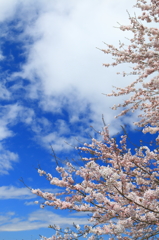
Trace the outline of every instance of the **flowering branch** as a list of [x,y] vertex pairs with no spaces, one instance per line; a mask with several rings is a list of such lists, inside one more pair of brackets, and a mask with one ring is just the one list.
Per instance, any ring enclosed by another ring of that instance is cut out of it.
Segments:
[[[46,240],[69,239],[77,239],[81,236],[86,237],[90,240],[101,239],[105,235],[110,236],[109,240],[117,239],[131,240],[158,239],[159,229],[159,155],[157,147],[152,150],[146,145],[140,146],[133,151],[128,148],[126,135],[120,137],[119,143],[111,137],[107,126],[106,125],[101,133],[102,140],[100,141],[93,139],[91,144],[86,144],[82,147],[76,148],[84,153],[90,154],[90,157],[83,157],[84,164],[79,169],[75,169],[71,163],[67,163],[67,168],[57,166],[56,170],[60,175],[59,179],[40,169],[38,171],[41,176],[45,176],[50,184],[66,190],[57,194],[42,191],[39,189],[32,189],[32,192],[45,200],[41,207],[49,206],[60,209],[68,209],[77,212],[85,212],[89,213],[89,224],[84,226],[75,226],[76,231],[69,229],[62,230],[56,226],[49,226],[57,231],[51,238],[42,238]],[[141,9],[141,15],[132,17],[129,14],[130,25],[126,26],[120,25],[120,30],[133,32],[133,36],[130,40],[130,45],[126,47],[124,43],[119,43],[119,48],[107,44],[107,49],[102,51],[106,54],[111,54],[115,60],[111,63],[103,65],[107,67],[126,63],[133,64],[133,71],[129,73],[138,77],[137,79],[125,88],[116,88],[117,92],[113,92],[107,96],[118,96],[127,94],[131,94],[129,99],[118,105],[113,107],[113,109],[120,107],[124,108],[119,117],[130,111],[140,110],[140,121],[134,124],[143,128],[143,133],[147,133],[156,134],[159,130],[159,77],[158,73],[159,69],[159,29],[147,25],[152,22],[159,23],[159,0],[137,0],[135,7]],[[159,140],[159,136],[155,140],[157,146]],[[126,76],[125,71],[122,76]],[[146,25],[142,24],[146,21]]]

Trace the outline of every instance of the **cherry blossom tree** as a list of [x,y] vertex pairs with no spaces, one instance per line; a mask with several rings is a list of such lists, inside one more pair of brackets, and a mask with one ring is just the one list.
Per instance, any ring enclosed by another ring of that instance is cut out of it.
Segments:
[[[128,86],[124,88],[115,88],[118,90],[107,96],[118,96],[126,94],[131,94],[131,97],[123,103],[113,107],[114,110],[119,107],[123,107],[124,109],[119,116],[123,115],[131,110],[133,112],[137,109],[141,110],[140,121],[136,125],[144,128],[144,132],[156,133],[159,129],[159,121],[158,106],[159,98],[158,94],[159,84],[159,78],[158,74],[159,66],[159,29],[154,27],[144,26],[143,23],[145,21],[153,26],[159,22],[159,1],[155,0],[149,1],[149,5],[146,0],[137,0],[135,7],[140,8],[142,12],[142,15],[137,17],[135,16],[133,17],[129,16],[130,24],[129,26],[125,26],[121,25],[119,28],[123,31],[129,31],[133,33],[133,38],[129,40],[131,44],[126,48],[124,43],[120,43],[119,48],[106,44],[108,48],[107,50],[101,50],[107,54],[112,54],[114,61],[114,62],[103,65],[107,67],[118,65],[122,63],[129,63],[133,64],[132,71],[128,74],[137,75],[136,81],[133,82]],[[127,73],[123,72],[123,76],[126,76]],[[154,76],[151,79],[150,75]]]
[[[45,200],[40,207],[49,206],[60,209],[68,209],[78,212],[85,212],[89,214],[89,225],[81,226],[74,224],[74,228],[62,230],[59,226],[49,226],[56,230],[55,235],[50,238],[41,237],[45,240],[70,239],[78,239],[82,236],[90,240],[101,239],[105,236],[109,236],[109,240],[118,239],[123,239],[127,240],[132,239],[138,240],[153,239],[159,239],[159,158],[157,144],[159,140],[157,133],[159,130],[159,77],[158,73],[159,67],[159,30],[153,26],[159,22],[159,0],[137,0],[135,7],[141,9],[141,15],[133,17],[129,16],[130,22],[129,26],[120,25],[121,31],[129,31],[133,33],[133,37],[130,41],[130,45],[126,46],[124,43],[120,43],[118,48],[111,45],[107,44],[107,49],[102,51],[113,56],[114,62],[103,65],[107,67],[118,65],[122,63],[127,63],[132,64],[132,72],[128,73],[136,76],[136,80],[128,86],[124,88],[116,88],[116,92],[112,92],[109,96],[118,96],[128,94],[129,98],[122,103],[112,108],[115,109],[119,107],[124,108],[118,117],[126,114],[130,111],[134,112],[136,110],[140,111],[140,119],[135,125],[142,128],[144,133],[156,134],[155,143],[153,150],[147,145],[143,145],[133,150],[128,147],[127,140],[127,135],[120,135],[120,142],[110,136],[108,126],[104,127],[103,131],[98,133],[103,137],[101,141],[92,138],[92,144],[85,144],[77,149],[83,152],[85,164],[77,169],[70,163],[63,167],[57,167],[56,169],[60,176],[59,178],[53,177],[51,174],[39,169],[40,176],[44,175],[51,184],[66,190],[57,194],[42,191],[39,189],[32,189],[32,192]],[[125,71],[122,75],[126,76]],[[87,153],[89,157],[85,157]]]

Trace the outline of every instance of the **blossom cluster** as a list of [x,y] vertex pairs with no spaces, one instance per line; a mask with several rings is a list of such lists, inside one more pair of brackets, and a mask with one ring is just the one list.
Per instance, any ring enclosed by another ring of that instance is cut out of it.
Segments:
[[[119,28],[123,31],[127,30],[133,33],[133,37],[130,39],[130,43],[128,46],[124,43],[120,43],[119,48],[117,48],[111,45],[107,44],[107,49],[102,50],[104,53],[113,55],[114,62],[112,63],[104,64],[105,67],[114,66],[124,63],[128,63],[132,64],[133,71],[127,74],[137,75],[137,79],[125,88],[116,88],[117,92],[113,92],[110,94],[106,94],[109,96],[118,96],[128,94],[130,94],[131,97],[123,103],[121,103],[112,107],[113,109],[117,109],[118,107],[122,107],[127,108],[121,112],[119,116],[125,115],[129,111],[133,112],[137,109],[141,111],[140,117],[140,121],[135,124],[141,127],[146,127],[149,125],[159,127],[159,115],[158,111],[159,99],[159,73],[158,75],[159,67],[159,29],[154,27],[149,27],[148,24],[152,22],[155,24],[159,22],[159,2],[156,0],[146,1],[141,0],[137,0],[135,7],[140,8],[143,15],[131,17],[129,14],[130,25],[126,26],[121,25]],[[144,25],[143,21],[146,21],[148,25]],[[127,73],[123,72],[123,76],[126,76]]]
[[[152,232],[157,234],[159,231],[159,165],[158,161],[159,157],[155,151],[151,151],[147,146],[143,146],[136,150],[136,154],[132,154],[130,150],[126,146],[126,136],[122,136],[119,147],[114,140],[115,139],[110,137],[108,127],[105,127],[104,130],[101,134],[104,140],[100,141],[93,139],[91,144],[85,144],[86,146],[78,148],[82,151],[91,152],[96,148],[97,155],[93,155],[95,160],[87,160],[85,165],[80,167],[77,171],[76,169],[70,173],[69,168],[74,169],[73,165],[69,162],[67,171],[61,167],[57,167],[56,169],[61,176],[60,178],[52,177],[50,173],[48,174],[44,171],[39,170],[40,175],[45,175],[52,186],[53,185],[67,189],[64,193],[59,196],[55,194],[42,191],[38,189],[32,190],[33,193],[45,199],[43,206],[51,206],[60,209],[68,209],[79,212],[87,212],[90,216],[89,221],[93,224],[93,228],[91,225],[86,226],[82,233],[82,234],[86,236],[93,234],[89,237],[107,235],[113,235],[121,240],[122,234],[126,234],[128,239],[132,239],[132,237],[142,239],[142,236],[151,236]],[[78,237],[74,237],[81,235],[81,231],[79,225],[76,232],[67,233],[67,238],[63,237],[55,236],[49,239],[78,239]],[[79,177],[83,180],[79,183],[75,180]],[[97,162],[102,161],[102,164]],[[151,168],[149,167],[151,163]]]

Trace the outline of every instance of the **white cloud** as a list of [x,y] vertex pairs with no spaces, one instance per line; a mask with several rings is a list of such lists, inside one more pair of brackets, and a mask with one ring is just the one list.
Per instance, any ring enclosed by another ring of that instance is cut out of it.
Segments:
[[73,150],[73,147],[75,147],[79,145],[79,143],[89,142],[87,141],[89,140],[85,137],[79,136],[78,134],[76,135],[70,132],[70,136],[64,136],[59,134],[58,131],[56,132],[51,133],[44,135],[40,135],[36,138],[39,143],[46,148],[50,149],[50,145],[52,146],[55,152],[64,151],[64,152],[68,151]]
[[27,206],[34,205],[36,204],[35,201],[26,201],[24,204]]
[[0,140],[2,140],[9,137],[13,135],[13,132],[7,128],[6,123],[7,122],[4,122],[1,118],[0,122],[1,126],[0,124]]
[[12,126],[16,123],[18,117],[20,112],[22,111],[22,107],[20,105],[16,104],[9,104],[5,106],[3,106],[1,107],[0,120],[0,140],[4,140],[4,139],[12,136],[15,134],[9,129],[9,125]]
[[3,215],[2,216],[0,212],[0,224],[2,224],[8,222],[13,215],[14,217],[15,213],[13,212],[8,212],[6,213]]
[[71,213],[70,216],[84,217],[86,217],[90,214],[86,212],[74,212],[76,213]]
[[7,216],[1,216],[0,214],[0,224],[4,224],[3,223],[8,221],[9,219],[9,217]]
[[24,188],[20,188],[13,186],[4,186],[0,187],[0,199],[31,199],[36,197],[37,196],[33,195],[29,189],[25,187]]
[[[2,83],[0,83],[0,99],[7,99],[5,100],[10,99],[11,94],[9,90],[7,89],[6,88],[4,84]],[[0,58],[1,60],[1,56],[0,54]]]
[[18,105],[16,104],[12,104],[14,105],[8,105],[1,107],[0,120],[0,140],[4,140],[6,138],[13,136],[13,132],[9,129],[8,125],[11,124],[11,126],[17,117],[17,115],[19,111],[20,110]]
[[2,53],[2,51],[0,51],[0,61],[4,60],[5,57]]
[[65,217],[64,215],[61,216],[50,211],[46,210],[39,210],[30,214],[27,219],[16,217],[9,217],[7,214],[7,217],[3,216],[3,221],[4,219],[3,225],[0,225],[0,231],[18,231],[31,230],[43,228],[47,228],[50,225],[54,225],[54,224],[62,226],[72,226],[73,223],[78,224],[85,225],[83,224],[88,224],[88,222],[87,218],[84,218],[72,217],[68,215],[67,216],[69,217]]
[[18,0],[8,0],[7,4],[5,1],[0,1],[0,21],[2,22],[9,19],[10,18],[12,18],[14,16],[17,5]]
[[[104,114],[106,123],[111,123],[110,128],[113,134],[119,131],[122,120],[114,121],[114,117],[118,112],[111,111],[110,106],[114,105],[116,102],[123,101],[124,97],[116,98],[107,98],[101,93],[110,93],[112,89],[112,85],[123,86],[129,83],[132,77],[124,79],[114,74],[119,70],[123,70],[123,66],[119,66],[118,70],[102,68],[102,63],[111,61],[111,57],[104,54],[95,48],[105,48],[102,41],[117,45],[119,39],[125,41],[124,37],[130,35],[112,27],[118,26],[117,21],[124,24],[128,23],[128,16],[125,10],[128,9],[131,14],[137,9],[131,9],[136,0],[130,2],[126,0],[119,1],[111,0],[92,1],[90,0],[68,0],[48,0],[46,4],[45,0],[29,1],[8,0],[7,2],[0,0],[0,22],[6,23],[6,27],[4,33],[10,41],[21,41],[23,45],[23,53],[26,58],[26,62],[22,64],[21,71],[15,73],[7,79],[11,80],[19,79],[8,91],[4,85],[0,85],[1,93],[1,97],[9,100],[14,92],[21,88],[26,92],[25,99],[30,98],[38,100],[38,107],[44,111],[59,114],[62,119],[64,109],[68,114],[68,122],[59,120],[52,125],[47,118],[38,118],[33,109],[25,107],[19,104],[8,105],[3,112],[3,116],[0,121],[0,141],[14,135],[10,127],[20,121],[30,126],[35,135],[35,139],[44,146],[48,148],[50,143],[58,151],[70,148],[64,141],[74,144],[74,134],[70,128],[70,124],[75,128],[77,124],[84,123],[87,132],[91,120],[91,124],[97,130],[101,130],[102,122],[102,114]],[[10,35],[10,31],[7,30],[7,22],[13,20],[20,20],[13,27],[21,30],[21,34],[14,39],[14,34]],[[79,128],[78,134],[84,142],[84,130]],[[22,82],[25,79],[29,80],[30,84],[24,87]],[[125,121],[129,122],[130,118],[125,118]],[[73,137],[67,137],[69,133]]]
[[8,174],[10,169],[11,171],[13,168],[13,163],[14,163],[18,162],[19,156],[18,158],[18,154],[5,149],[3,145],[1,143],[0,146],[0,152],[1,150],[0,159],[0,175]]
[[[38,4],[33,4],[35,3],[31,0],[24,1],[22,0],[9,0],[6,2],[1,0],[0,3],[0,22],[3,23],[6,21],[11,21],[16,18],[21,18],[23,23],[28,21],[32,19],[32,17],[36,18],[35,17],[38,12],[36,11],[40,10],[41,4],[41,0],[38,0]],[[18,26],[20,26],[21,25],[20,21]]]
[[0,152],[1,150],[0,159],[0,175],[7,174],[10,172],[8,171],[13,169],[13,163],[14,163],[18,162],[19,158],[18,154],[9,150],[6,146],[6,139],[10,137],[14,137],[15,133],[11,130],[11,127],[15,125],[19,121],[20,121],[28,125],[32,123],[34,116],[34,111],[31,109],[22,106],[17,103],[18,104],[10,104],[1,107],[0,120]]
[[[94,124],[101,122],[101,115],[105,114],[107,123],[112,122],[115,114],[110,108],[116,101],[123,100],[123,98],[107,98],[101,93],[110,93],[113,85],[127,85],[132,78],[122,79],[114,74],[118,70],[101,68],[102,63],[111,61],[111,57],[102,54],[96,47],[100,47],[105,48],[101,42],[104,41],[112,44],[118,44],[118,39],[124,40],[124,37],[130,35],[113,28],[117,21],[124,24],[128,22],[128,16],[125,9],[129,9],[131,14],[135,10],[131,8],[135,1],[130,3],[125,0],[121,2],[100,0],[100,2],[96,0],[92,3],[90,0],[84,1],[71,1],[67,2],[62,0],[53,2],[37,1],[34,5],[34,9],[39,9],[39,13],[32,24],[28,24],[24,31],[23,38],[28,37],[32,39],[32,44],[26,45],[27,53],[27,62],[24,64],[21,72],[14,75],[15,76],[19,75],[30,80],[30,84],[28,88],[28,96],[34,98],[39,98],[40,105],[44,110],[52,112],[60,112],[63,106],[69,111],[70,121],[79,120],[79,114],[87,110],[88,105],[91,111],[88,115],[88,118],[91,118]],[[33,10],[31,14],[36,14]],[[37,94],[40,90],[40,95]],[[114,128],[115,124],[111,127]]]

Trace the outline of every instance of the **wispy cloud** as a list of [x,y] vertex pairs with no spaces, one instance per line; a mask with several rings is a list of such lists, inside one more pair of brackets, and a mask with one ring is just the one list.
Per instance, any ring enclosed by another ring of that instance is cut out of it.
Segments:
[[[46,228],[50,225],[54,225],[54,224],[62,226],[72,226],[73,223],[82,225],[87,224],[88,224],[88,222],[87,218],[84,218],[72,217],[68,215],[68,217],[63,216],[59,215],[47,210],[38,210],[36,211],[31,213],[28,217],[24,218],[25,217],[21,218],[16,216],[9,216],[7,213],[6,216],[2,216],[3,222],[2,226],[1,224],[0,227],[0,231],[18,231],[31,230],[35,229]],[[1,221],[1,216],[0,219]]]
[[[4,83],[1,82],[0,85],[0,99],[7,100],[9,100],[11,96],[11,92],[6,88]],[[0,57],[1,59],[1,55]]]
[[31,199],[36,197],[37,196],[33,195],[29,189],[25,187],[24,188],[20,188],[13,186],[1,186],[0,189],[0,199],[4,200],[5,199]]
[[[39,143],[43,145],[45,147],[49,149],[50,149],[50,145],[52,146],[56,153],[57,152],[62,151],[62,150],[66,152],[67,151],[72,151],[74,148],[75,147],[79,145],[79,143],[83,143],[87,141],[88,141],[88,139],[81,136],[75,135],[74,133],[74,136],[64,136],[61,135],[57,132],[52,132],[54,133],[45,134],[47,135],[43,136],[42,135],[38,137]],[[73,135],[73,133],[71,134]]]
[[4,60],[5,57],[2,53],[2,51],[0,51],[0,61]]
[[30,125],[33,120],[34,115],[34,111],[33,110],[26,107],[21,106],[21,105],[17,103],[15,104],[9,104],[2,106],[1,105],[0,120],[0,152],[1,150],[0,159],[0,175],[7,174],[9,173],[9,170],[13,169],[13,164],[17,162],[18,162],[19,158],[18,153],[11,151],[6,147],[6,143],[5,142],[8,138],[13,137],[17,134],[12,131],[12,127],[18,123],[20,121],[28,125],[29,123]]
[[7,174],[9,173],[9,170],[13,169],[13,163],[14,163],[18,162],[19,156],[18,158],[18,154],[15,153],[5,149],[3,145],[1,143],[0,146],[0,153],[1,151],[0,158],[0,175]]
[[18,122],[20,121],[26,123],[26,124],[30,124],[31,123],[34,116],[34,111],[31,109],[27,107],[25,107],[17,103],[13,104],[9,104],[1,106],[1,110],[0,115],[1,119],[0,120],[0,140],[4,140],[4,139],[9,137],[14,136],[15,133],[9,129],[13,126]]
[[27,201],[23,203],[27,206],[35,205],[36,204],[35,201]]

